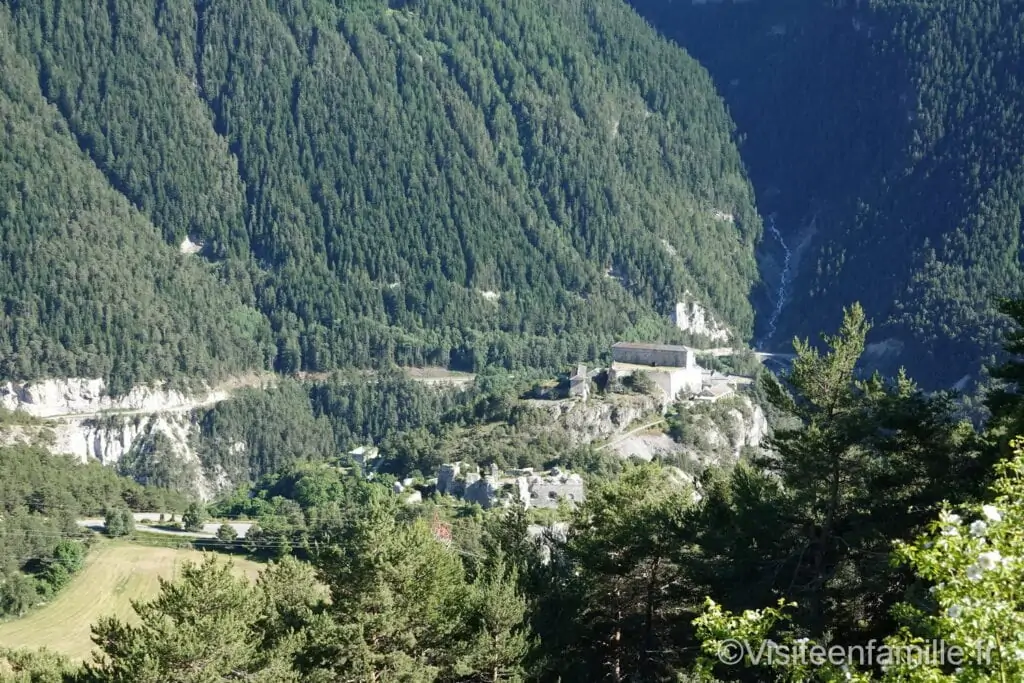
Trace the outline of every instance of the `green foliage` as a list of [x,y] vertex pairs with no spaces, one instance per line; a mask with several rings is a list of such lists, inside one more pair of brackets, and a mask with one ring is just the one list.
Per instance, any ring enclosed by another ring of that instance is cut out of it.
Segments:
[[989,369],[989,374],[996,383],[985,397],[985,404],[991,415],[990,424],[991,430],[1007,442],[1010,435],[1024,433],[1024,401],[1021,396],[1024,385],[1024,308],[1024,300],[1010,300],[1004,299],[999,302],[1000,309],[1012,322],[1013,328],[1007,332],[1003,347],[1006,357],[1001,363]]
[[[780,601],[778,609],[748,610],[737,617],[709,599],[702,615],[695,622],[704,653],[697,666],[698,680],[712,680],[711,672],[725,669],[718,657],[730,643],[745,642],[756,648],[763,642],[788,656],[766,656],[755,662],[748,651],[738,662],[749,668],[774,668],[780,680],[837,683],[841,681],[927,683],[942,681],[1004,682],[1024,677],[1024,662],[1019,654],[1024,648],[1024,616],[1017,596],[1024,574],[1020,560],[1024,547],[1024,440],[1016,440],[1014,457],[996,466],[997,477],[987,504],[968,506],[956,515],[946,505],[926,531],[912,542],[896,544],[895,559],[910,566],[920,581],[932,585],[928,591],[915,592],[894,610],[903,623],[900,630],[887,636],[875,652],[880,661],[886,652],[893,653],[879,676],[868,670],[856,671],[852,661],[841,667],[834,662],[813,666],[810,656],[791,656],[802,649],[821,647],[813,640],[783,637],[781,646],[768,638],[778,634],[778,625],[789,619],[788,609],[796,605]],[[935,648],[938,642],[951,661],[944,661]],[[949,675],[950,664],[956,664],[955,674]]]
[[114,538],[129,535],[133,533],[135,529],[135,522],[133,514],[128,508],[119,506],[110,508],[105,512],[104,530],[107,535]]
[[[383,442],[422,429],[441,430],[448,424],[459,424],[476,419],[473,414],[473,402],[483,400],[479,389],[454,392],[412,380],[398,370],[380,372],[369,382],[365,375],[339,373],[326,380],[304,385],[296,381],[281,380],[274,389],[243,391],[199,415],[200,435],[197,450],[206,470],[224,472],[229,480],[237,485],[256,482],[266,475],[282,472],[296,462],[337,462],[340,454],[360,445]],[[388,454],[403,457],[384,447]]]
[[[211,408],[199,417],[201,435],[198,450],[205,467],[213,472],[222,469],[232,482],[241,483],[258,480],[261,476],[281,469],[285,464],[298,460],[320,461],[330,458],[335,452],[331,423],[325,418],[316,416],[312,405],[310,391],[297,382],[283,380],[275,388],[263,390],[247,390],[239,392],[229,401],[222,402]],[[375,407],[364,405],[362,409],[373,412]]]
[[[46,376],[107,376],[113,392],[124,390],[132,382],[182,375],[211,374],[262,363],[259,337],[270,335],[265,322],[241,335],[232,313],[246,310],[245,301],[204,264],[186,260],[161,238],[160,230],[142,208],[149,202],[138,195],[125,196],[96,165],[96,150],[80,146],[85,140],[65,96],[40,86],[66,87],[61,78],[40,77],[58,65],[39,63],[17,11],[7,3],[0,7],[0,29],[7,38],[0,47],[0,59],[5,65],[0,76],[0,114],[5,126],[0,145],[0,221],[3,225],[2,254],[7,267],[0,269],[0,294],[5,302],[5,316],[0,327],[0,376],[19,378]],[[130,141],[119,134],[109,158],[127,161],[123,145]],[[96,85],[101,71],[86,64],[97,53],[76,62],[91,73]],[[182,203],[191,205],[197,199],[181,193]],[[138,71],[136,83],[147,82],[150,76]],[[108,60],[107,65],[117,71],[120,60]],[[147,97],[138,97],[137,104],[154,102]],[[58,51],[68,56],[73,52],[69,46]],[[165,186],[159,192],[179,193]]]
[[[460,584],[462,568],[458,558],[437,543],[424,522],[397,526],[382,515],[378,520],[361,521],[349,528],[351,535],[338,550],[329,552],[323,562],[325,580],[331,590],[332,611],[342,630],[354,637],[343,646],[350,652],[339,673],[344,677],[362,677],[374,672],[388,679],[401,679],[412,676],[421,681],[433,680],[443,668],[451,666],[449,647],[457,627],[463,588]],[[355,560],[343,561],[342,557],[351,557]]]
[[657,389],[657,386],[651,378],[649,374],[643,371],[636,371],[623,379],[623,385],[634,392],[646,395],[653,395]]
[[40,574],[40,579],[48,584],[53,591],[59,590],[65,586],[73,574],[80,570],[84,563],[86,552],[86,547],[82,541],[64,539],[59,542],[54,550],[52,559],[46,562],[46,566]]
[[65,656],[46,650],[35,651],[0,649],[0,679],[6,683],[66,683],[66,675],[75,673],[75,667]]
[[[888,543],[918,532],[939,502],[951,494],[961,500],[978,492],[980,473],[974,468],[972,435],[969,425],[957,424],[946,396],[926,397],[902,372],[893,382],[876,375],[860,380],[856,370],[869,326],[858,304],[847,310],[838,335],[823,337],[828,353],[822,354],[805,342],[795,343],[796,357],[784,384],[770,380],[766,391],[773,406],[799,418],[796,428],[777,428],[769,442],[772,454],[756,463],[777,476],[785,492],[785,502],[777,501],[792,525],[774,536],[766,562],[781,562],[788,586],[787,596],[799,599],[801,623],[815,633],[821,633],[829,623],[843,639],[853,639],[861,623],[877,624],[884,616],[883,605],[893,602],[902,586],[898,575],[891,573],[885,560]],[[877,491],[885,491],[884,500],[877,500]]]
[[[145,482],[149,485],[169,490],[186,491],[194,489],[196,480],[201,474],[197,465],[181,457],[181,448],[166,433],[152,429],[152,422],[149,422],[150,430],[140,435],[116,465],[118,472],[123,476]],[[111,418],[112,423],[116,426],[118,418]]]
[[22,425],[37,425],[40,421],[27,413],[18,410],[12,411],[0,405],[0,428]]
[[128,624],[113,618],[102,619],[93,629],[93,638],[102,653],[74,679],[82,683],[118,680],[145,683],[173,680],[185,683],[245,675],[247,680],[273,682],[299,680],[290,670],[284,655],[278,650],[261,647],[268,636],[261,631],[261,596],[245,579],[235,578],[229,565],[219,563],[211,556],[201,564],[183,566],[180,579],[172,583],[161,580],[161,593],[154,601],[136,604],[138,623]]
[[[1024,9],[1016,2],[973,3],[956,0],[879,0],[857,3],[834,1],[718,4],[630,0],[630,4],[702,62],[714,76],[743,138],[742,151],[763,213],[778,213],[777,225],[792,250],[807,239],[774,342],[817,333],[825,317],[856,299],[878,323],[875,341],[895,339],[905,346],[897,359],[874,359],[892,374],[901,363],[929,389],[949,386],[978,369],[986,356],[996,351],[1003,320],[993,304],[994,297],[1021,294],[1020,228],[1024,189],[1024,96],[1009,75],[1024,66],[1024,48],[1019,38]],[[765,286],[755,299],[764,309],[774,305],[781,249],[770,239],[762,264]]]
[[162,582],[161,594],[152,602],[136,604],[137,624],[105,619],[94,627],[94,638],[101,651],[77,676],[76,681],[208,681],[213,676],[265,681],[399,680],[412,681],[458,680],[463,681],[523,680],[523,661],[530,644],[525,623],[526,601],[517,588],[516,570],[497,557],[470,582],[458,556],[437,542],[423,521],[399,521],[394,502],[367,489],[360,506],[325,529],[311,566],[288,557],[264,570],[255,586],[232,576],[230,568],[210,558],[201,565],[187,565],[176,582]]
[[182,516],[182,527],[185,531],[192,532],[196,532],[201,531],[206,518],[206,509],[198,503],[194,502],[189,504]]
[[44,597],[53,595],[81,568],[86,548],[82,529],[75,524],[76,519],[114,513],[108,520],[121,535],[135,528],[129,506],[139,509],[181,500],[180,495],[141,486],[96,463],[83,465],[67,457],[53,455],[37,447],[10,446],[0,448],[0,460],[3,464],[0,479],[0,616],[22,614]]
[[536,613],[534,625],[545,647],[545,667],[568,680],[616,679],[629,672],[643,680],[663,680],[679,669],[679,653],[670,643],[683,615],[676,591],[681,577],[678,551],[686,533],[680,525],[693,499],[693,490],[671,482],[664,471],[654,464],[628,467],[617,481],[593,487],[571,521],[568,539],[556,560],[552,559],[559,586],[548,594]]
[[496,555],[493,563],[468,586],[466,626],[466,640],[453,667],[455,673],[462,681],[483,683],[497,681],[517,682],[524,680],[526,659],[532,644],[527,626],[524,622],[527,611],[527,600],[517,591],[518,576],[514,569],[508,570],[501,555]]
[[[487,366],[553,368],[602,354],[616,335],[682,340],[666,315],[687,289],[746,335],[754,318],[746,295],[757,274],[752,251],[761,231],[725,110],[704,70],[620,3],[604,0],[592,7],[570,0],[511,4],[429,0],[390,10],[383,3],[259,2],[252,6],[76,0],[70,3],[6,3],[0,10],[3,50],[0,204],[6,269],[0,287],[10,317],[0,329],[0,377],[104,375],[117,392],[140,380],[223,373],[270,366],[282,372],[390,365],[442,365],[474,370]],[[178,252],[185,236],[204,244],[197,255]],[[727,211],[737,218],[725,229],[713,211]]]

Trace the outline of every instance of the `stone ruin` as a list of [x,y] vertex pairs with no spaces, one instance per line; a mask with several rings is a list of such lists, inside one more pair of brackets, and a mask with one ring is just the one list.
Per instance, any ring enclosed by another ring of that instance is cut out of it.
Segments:
[[516,501],[520,502],[527,508],[555,508],[562,499],[575,506],[585,500],[584,482],[579,474],[565,472],[556,467],[542,474],[536,474],[531,467],[504,473],[492,464],[487,474],[481,475],[473,465],[463,475],[463,463],[449,463],[441,466],[437,478],[436,488],[439,493],[456,497],[478,504],[485,508],[509,505]]

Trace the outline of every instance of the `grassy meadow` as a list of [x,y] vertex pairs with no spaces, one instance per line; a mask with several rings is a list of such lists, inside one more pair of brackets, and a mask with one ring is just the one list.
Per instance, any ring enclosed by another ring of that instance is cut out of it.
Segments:
[[[180,549],[111,541],[95,547],[89,554],[85,566],[59,595],[46,605],[33,609],[24,617],[0,623],[0,648],[34,648],[45,647],[79,660],[88,658],[94,646],[90,638],[90,626],[103,616],[114,615],[124,618],[134,617],[131,600],[154,598],[159,590],[159,578],[171,579],[178,576],[184,563],[201,561],[204,553],[191,549]],[[237,572],[255,579],[264,565],[235,556],[232,561]]]

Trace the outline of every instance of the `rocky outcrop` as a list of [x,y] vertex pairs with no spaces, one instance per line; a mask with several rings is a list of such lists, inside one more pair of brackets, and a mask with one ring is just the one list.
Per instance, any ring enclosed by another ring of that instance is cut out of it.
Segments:
[[614,452],[623,457],[636,457],[649,461],[657,456],[681,456],[698,468],[711,464],[728,464],[737,461],[745,448],[760,448],[764,439],[769,433],[768,421],[762,409],[747,396],[735,396],[718,403],[683,402],[680,417],[683,427],[678,441],[663,432],[664,424],[650,431],[630,435],[614,444]]
[[54,437],[50,450],[56,453],[71,455],[85,462],[94,459],[105,465],[117,465],[137,442],[149,431],[151,418],[109,418],[104,420],[93,418],[84,419],[65,419],[49,424]]
[[693,299],[685,297],[683,302],[678,302],[671,319],[680,330],[704,337],[715,342],[726,342],[730,340],[731,335],[727,327],[715,319],[709,310]]
[[63,416],[90,417],[107,412],[127,412],[143,414],[152,414],[164,412],[184,412],[219,402],[229,397],[228,391],[207,389],[196,395],[160,386],[154,387],[140,386],[121,396],[113,397],[108,394],[105,383],[102,379],[68,378],[21,382],[8,382],[0,385],[0,406],[12,411],[21,411],[38,418],[51,418]]
[[661,414],[663,406],[660,398],[639,394],[615,394],[592,401],[565,400],[557,401],[533,400],[529,401],[530,405],[548,411],[552,422],[556,423],[574,444],[585,444],[611,437],[620,433],[641,419],[653,415]]
[[138,386],[123,396],[110,397],[103,379],[70,378],[23,382],[10,382],[0,385],[0,406],[12,411],[19,411],[37,419],[37,423],[7,430],[2,436],[3,443],[30,442],[43,444],[53,453],[73,456],[84,462],[92,460],[114,467],[142,482],[150,481],[193,492],[208,500],[220,489],[230,485],[226,473],[220,470],[206,471],[197,452],[199,410],[229,398],[229,390],[204,388],[195,395],[165,387]]
[[117,415],[98,418],[57,418],[32,427],[22,426],[16,431],[7,431],[4,440],[9,443],[22,442],[39,442],[54,454],[70,455],[84,462],[97,461],[106,466],[111,466],[143,483],[147,482],[193,492],[207,500],[232,484],[222,468],[205,468],[197,449],[199,437],[198,413],[185,412],[142,415]]
[[684,451],[697,461],[706,464],[711,460],[721,461],[725,456],[734,462],[740,458],[744,448],[759,448],[769,432],[769,426],[763,410],[746,396],[740,396],[728,401],[712,405],[694,414],[684,435]]
[[717,430],[728,444],[735,458],[739,458],[742,448],[759,448],[763,440],[769,433],[769,427],[766,416],[760,406],[754,405],[747,396],[738,399],[745,404],[746,410],[742,410],[738,408],[730,408],[725,411],[725,416],[733,424],[733,428],[722,434],[722,430]]

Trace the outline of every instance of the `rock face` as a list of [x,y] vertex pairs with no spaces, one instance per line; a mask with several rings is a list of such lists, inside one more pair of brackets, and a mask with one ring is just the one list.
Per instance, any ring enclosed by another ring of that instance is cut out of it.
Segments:
[[[713,456],[731,455],[734,461],[739,458],[745,447],[758,448],[769,432],[769,426],[763,410],[744,395],[729,404],[720,404],[711,408],[722,408],[718,419],[708,415],[697,415],[692,428],[703,436],[703,444],[711,448],[689,448],[685,449],[690,455],[699,461],[707,461],[709,449]],[[741,407],[732,407],[733,403],[737,404]]]
[[486,509],[515,502],[521,503],[525,508],[556,508],[563,499],[572,505],[583,502],[586,496],[585,485],[579,474],[561,471],[558,467],[544,473],[537,474],[532,469],[518,470],[511,473],[503,473],[492,467],[491,473],[481,476],[477,471],[470,471],[460,478],[461,463],[449,463],[441,466],[436,487],[439,493],[456,496],[477,504]]
[[682,440],[676,441],[662,431],[664,424],[649,432],[636,433],[614,444],[614,452],[623,457],[638,457],[648,461],[659,455],[680,455],[698,467],[716,463],[732,463],[739,459],[744,448],[759,448],[763,440],[769,433],[769,426],[763,410],[746,396],[740,396],[715,404],[684,404],[686,423]]
[[209,500],[222,488],[228,485],[225,473],[220,471],[207,472],[195,448],[199,435],[198,424],[191,413],[162,413],[158,414],[79,419],[62,419],[48,425],[54,436],[50,450],[55,453],[71,455],[85,462],[94,459],[105,465],[117,467],[123,474],[133,477],[142,483],[148,482],[194,492],[205,500]]
[[706,308],[692,299],[688,299],[677,303],[672,319],[676,326],[681,330],[705,337],[716,342],[726,342],[730,340],[731,335],[728,329],[714,318]]
[[55,438],[51,448],[55,453],[72,455],[84,462],[94,459],[105,465],[117,465],[146,432],[152,418],[137,418],[133,419],[115,418],[106,420],[90,419],[66,419],[53,423],[51,427]]
[[208,390],[198,397],[162,387],[135,387],[128,394],[115,398],[107,395],[105,382],[101,379],[69,378],[58,380],[54,379],[20,383],[10,382],[0,385],[0,405],[11,411],[19,410],[37,418],[49,418],[63,416],[89,416],[109,411],[142,413],[183,412],[224,400],[229,396],[227,392]]
[[51,452],[73,456],[84,462],[94,459],[105,465],[113,466],[143,482],[156,478],[156,483],[193,491],[207,500],[229,483],[223,471],[205,471],[196,449],[199,433],[197,411],[230,397],[228,392],[206,389],[195,395],[160,387],[135,387],[128,394],[114,398],[108,395],[102,379],[71,378],[23,383],[8,382],[0,386],[0,405],[9,410],[22,412],[45,421],[42,425],[18,427],[4,435],[5,442],[34,441],[40,438]]
[[585,444],[616,435],[641,418],[662,412],[662,401],[658,398],[645,395],[619,395],[598,401],[531,401],[532,405],[547,410],[574,444]]

